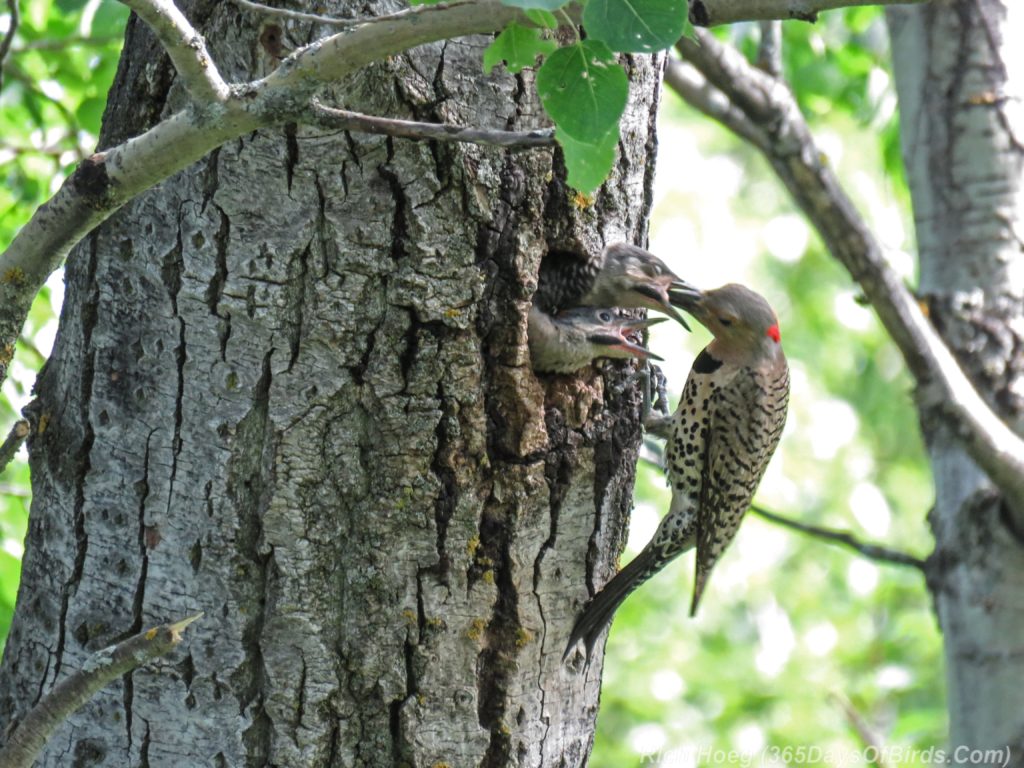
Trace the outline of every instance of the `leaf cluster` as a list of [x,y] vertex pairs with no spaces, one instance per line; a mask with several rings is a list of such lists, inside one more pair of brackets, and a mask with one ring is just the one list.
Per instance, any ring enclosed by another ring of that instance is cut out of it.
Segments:
[[[504,29],[484,52],[485,73],[502,61],[513,74],[544,60],[537,71],[536,86],[543,107],[556,126],[556,138],[562,149],[570,186],[590,193],[602,183],[612,168],[620,135],[619,123],[628,101],[628,77],[616,54],[625,53],[648,53],[668,49],[686,31],[688,6],[685,0],[585,0],[582,17],[585,38],[581,39],[565,11],[566,0],[502,0],[508,5],[521,8],[534,27],[514,22]],[[555,36],[559,26],[559,14],[573,32],[573,42],[559,46]]]

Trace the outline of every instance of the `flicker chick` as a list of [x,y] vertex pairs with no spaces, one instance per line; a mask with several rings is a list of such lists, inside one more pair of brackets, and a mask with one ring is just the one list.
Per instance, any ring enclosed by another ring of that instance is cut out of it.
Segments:
[[684,318],[670,302],[669,291],[674,287],[689,288],[654,254],[628,243],[616,243],[608,246],[598,254],[584,260],[573,254],[558,252],[550,253],[541,263],[538,285],[534,298],[534,305],[550,313],[578,306],[602,307],[641,308],[652,309],[668,315],[689,329]]
[[618,316],[613,310],[588,307],[571,309],[552,316],[535,306],[530,311],[528,329],[531,360],[535,371],[547,373],[570,373],[578,370],[598,358],[632,358],[662,360],[658,356],[628,338],[630,332],[645,329],[665,318],[639,319]]

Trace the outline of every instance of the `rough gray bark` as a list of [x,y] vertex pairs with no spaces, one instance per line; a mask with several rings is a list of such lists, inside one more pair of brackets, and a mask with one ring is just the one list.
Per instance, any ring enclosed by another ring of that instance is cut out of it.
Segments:
[[[920,290],[932,319],[980,390],[988,393],[992,405],[1020,432],[1024,426],[1024,274],[1022,267],[1024,196],[1020,181],[1024,165],[1024,125],[1019,116],[1024,73],[1008,71],[1024,27],[1020,8],[1011,0],[946,0],[924,6],[888,11],[901,113],[903,150],[912,194],[921,266]],[[941,420],[928,412],[921,414],[936,481],[936,503],[930,518],[937,545],[929,566],[929,582],[944,635],[949,693],[951,747],[1011,748],[1013,764],[1024,765],[1024,688],[1020,684],[1024,642],[1024,523],[1006,500],[943,428]]]
[[[548,247],[597,249],[603,242],[645,238],[651,195],[654,112],[660,61],[629,59],[633,90],[615,175],[592,204],[574,199],[560,181],[549,149],[518,153],[298,128],[256,133],[227,145],[128,205],[77,248],[67,264],[67,293],[56,347],[40,379],[32,414],[40,434],[29,444],[34,496],[19,603],[0,674],[0,722],[18,718],[47,690],[80,666],[93,650],[169,618],[206,611],[180,650],[101,693],[58,731],[38,765],[579,766],[589,753],[599,690],[599,662],[585,674],[559,663],[569,628],[590,588],[608,578],[630,506],[638,441],[638,397],[623,366],[539,381],[530,370],[525,321],[539,261]],[[528,130],[543,126],[529,77],[479,74],[483,37],[415,49],[337,85],[340,104],[372,114]],[[107,114],[105,146],[145,129],[183,99],[166,60],[154,64],[151,34],[133,22]],[[205,36],[226,77],[254,77],[274,66],[282,36],[232,4],[198,0],[182,8]],[[284,45],[309,40],[309,26],[284,25]]]

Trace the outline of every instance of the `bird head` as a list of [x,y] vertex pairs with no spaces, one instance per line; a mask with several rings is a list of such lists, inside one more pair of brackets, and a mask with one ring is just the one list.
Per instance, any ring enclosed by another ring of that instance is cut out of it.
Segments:
[[760,295],[742,285],[732,283],[713,290],[701,291],[687,285],[676,284],[669,295],[673,305],[686,311],[708,329],[716,338],[716,350],[724,355],[739,358],[774,356],[781,347],[781,339],[777,317],[767,301]]
[[652,309],[668,315],[690,330],[685,319],[670,303],[669,291],[675,284],[685,284],[655,255],[645,250],[627,243],[617,243],[609,246],[604,251],[603,264],[595,279],[594,285],[580,303],[589,306],[608,306]]
[[659,361],[663,359],[645,347],[630,340],[628,335],[633,331],[646,329],[653,325],[664,321],[664,318],[651,318],[639,319],[620,316],[610,309],[582,307],[561,312],[556,319],[570,325],[583,334],[587,344],[591,346],[595,357],[652,359]]

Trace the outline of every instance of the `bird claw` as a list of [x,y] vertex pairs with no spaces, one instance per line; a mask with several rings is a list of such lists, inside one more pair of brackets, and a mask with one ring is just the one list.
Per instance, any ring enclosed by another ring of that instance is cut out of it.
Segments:
[[[663,439],[667,439],[671,421],[667,388],[667,380],[660,368],[649,362],[635,373],[633,379],[641,383],[642,403],[641,420],[647,432]],[[652,397],[652,377],[657,396],[657,400]]]

